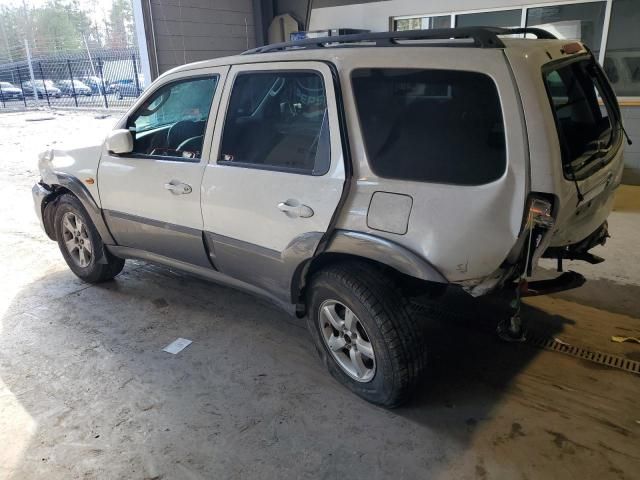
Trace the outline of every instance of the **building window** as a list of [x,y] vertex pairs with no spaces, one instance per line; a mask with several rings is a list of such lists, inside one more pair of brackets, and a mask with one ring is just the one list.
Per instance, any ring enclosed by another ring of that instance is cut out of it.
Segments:
[[543,28],[559,38],[574,39],[583,41],[594,53],[597,59],[600,48],[605,14],[606,2],[600,1],[598,2],[529,8],[527,12],[526,26]]
[[[463,13],[452,12],[451,15],[437,15],[393,18],[391,24],[393,31],[439,28],[448,28],[452,22],[457,27],[492,26],[507,28],[534,27],[545,29],[559,38],[580,40],[587,45],[598,59],[604,58],[603,67],[614,88],[616,95],[626,97],[640,97],[640,36],[637,29],[640,24],[640,0],[612,0],[612,9],[604,57],[600,56],[605,20],[605,14],[608,0],[588,0],[577,3],[527,7],[527,2],[521,2],[522,7],[504,10],[492,10]],[[523,10],[526,18],[522,22]]]
[[449,28],[451,25],[451,17],[450,15],[443,16],[430,16],[407,18],[393,19],[393,31],[420,30],[426,29]]
[[640,96],[640,35],[638,31],[640,24],[640,2],[636,0],[614,0],[613,4],[604,62],[604,69],[615,91],[618,96]]
[[508,28],[517,28],[521,26],[522,10],[519,9],[508,10],[462,14],[456,15],[456,27],[489,26]]

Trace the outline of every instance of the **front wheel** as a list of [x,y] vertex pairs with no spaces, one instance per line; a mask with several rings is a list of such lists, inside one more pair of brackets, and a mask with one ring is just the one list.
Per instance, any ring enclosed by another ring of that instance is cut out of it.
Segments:
[[[65,194],[60,198],[56,208],[55,219],[55,226],[56,236],[60,250],[69,268],[81,279],[90,283],[99,283],[112,279],[123,270],[125,261],[110,254],[105,249],[98,231],[78,199],[71,195]],[[104,252],[106,263],[97,258],[99,252]]]
[[408,399],[412,391],[418,383],[426,365],[426,350],[422,330],[411,318],[408,303],[389,277],[373,265],[354,261],[332,266],[315,274],[310,284],[308,325],[317,350],[330,373],[346,387],[369,402],[387,407],[396,407]]

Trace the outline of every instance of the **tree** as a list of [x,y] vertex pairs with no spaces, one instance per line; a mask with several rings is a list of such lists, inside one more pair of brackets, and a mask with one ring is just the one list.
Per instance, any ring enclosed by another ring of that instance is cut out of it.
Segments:
[[32,8],[3,6],[0,10],[0,63],[22,60],[27,56],[24,47],[24,39],[28,40],[34,56],[71,51],[78,51],[84,49],[83,35],[87,36],[94,46],[102,46],[102,40],[99,30],[86,11],[82,9],[78,0],[50,0],[42,6]]
[[113,48],[124,48],[134,45],[134,27],[131,0],[113,0],[112,7],[109,16],[109,25],[107,39],[107,46]]
[[77,1],[50,0],[45,6],[32,10],[33,49],[37,54],[70,51],[75,51],[84,48],[82,34],[89,30],[91,23],[86,13],[80,10]]

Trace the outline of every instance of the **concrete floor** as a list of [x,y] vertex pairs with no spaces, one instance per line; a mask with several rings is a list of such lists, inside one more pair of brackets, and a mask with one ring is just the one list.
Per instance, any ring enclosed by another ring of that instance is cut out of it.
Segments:
[[[42,114],[0,114],[0,261],[4,271],[0,286],[0,479],[51,479],[344,478],[501,479],[640,479],[640,377],[530,346],[499,343],[491,331],[503,308],[490,299],[479,302],[452,292],[444,307],[457,313],[454,320],[430,320],[432,367],[415,399],[405,407],[389,412],[363,402],[336,383],[320,365],[303,324],[256,298],[143,262],[128,262],[125,272],[112,282],[98,286],[85,285],[69,272],[55,245],[40,230],[31,207],[30,188],[37,177],[35,153],[57,139],[93,134],[102,137],[115,118],[95,119],[90,113],[55,115],[52,120],[26,122]],[[639,190],[625,189],[610,220],[613,239],[600,253],[608,261],[598,267],[575,266],[592,280],[576,291],[529,300],[525,312],[533,327],[573,344],[640,360],[640,345],[611,343],[611,335],[640,336]],[[176,337],[190,338],[194,343],[175,357],[160,350]]]

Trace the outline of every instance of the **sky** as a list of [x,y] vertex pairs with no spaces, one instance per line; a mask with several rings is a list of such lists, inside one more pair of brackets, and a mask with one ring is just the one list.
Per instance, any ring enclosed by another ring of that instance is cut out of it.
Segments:
[[[111,9],[112,0],[79,0],[79,4],[82,10],[84,10],[90,18],[100,25],[104,25],[104,20],[108,18],[110,7]],[[23,4],[23,0],[0,0],[0,6],[21,7]],[[48,0],[24,0],[24,3],[26,3],[27,7],[39,7],[46,4]]]

